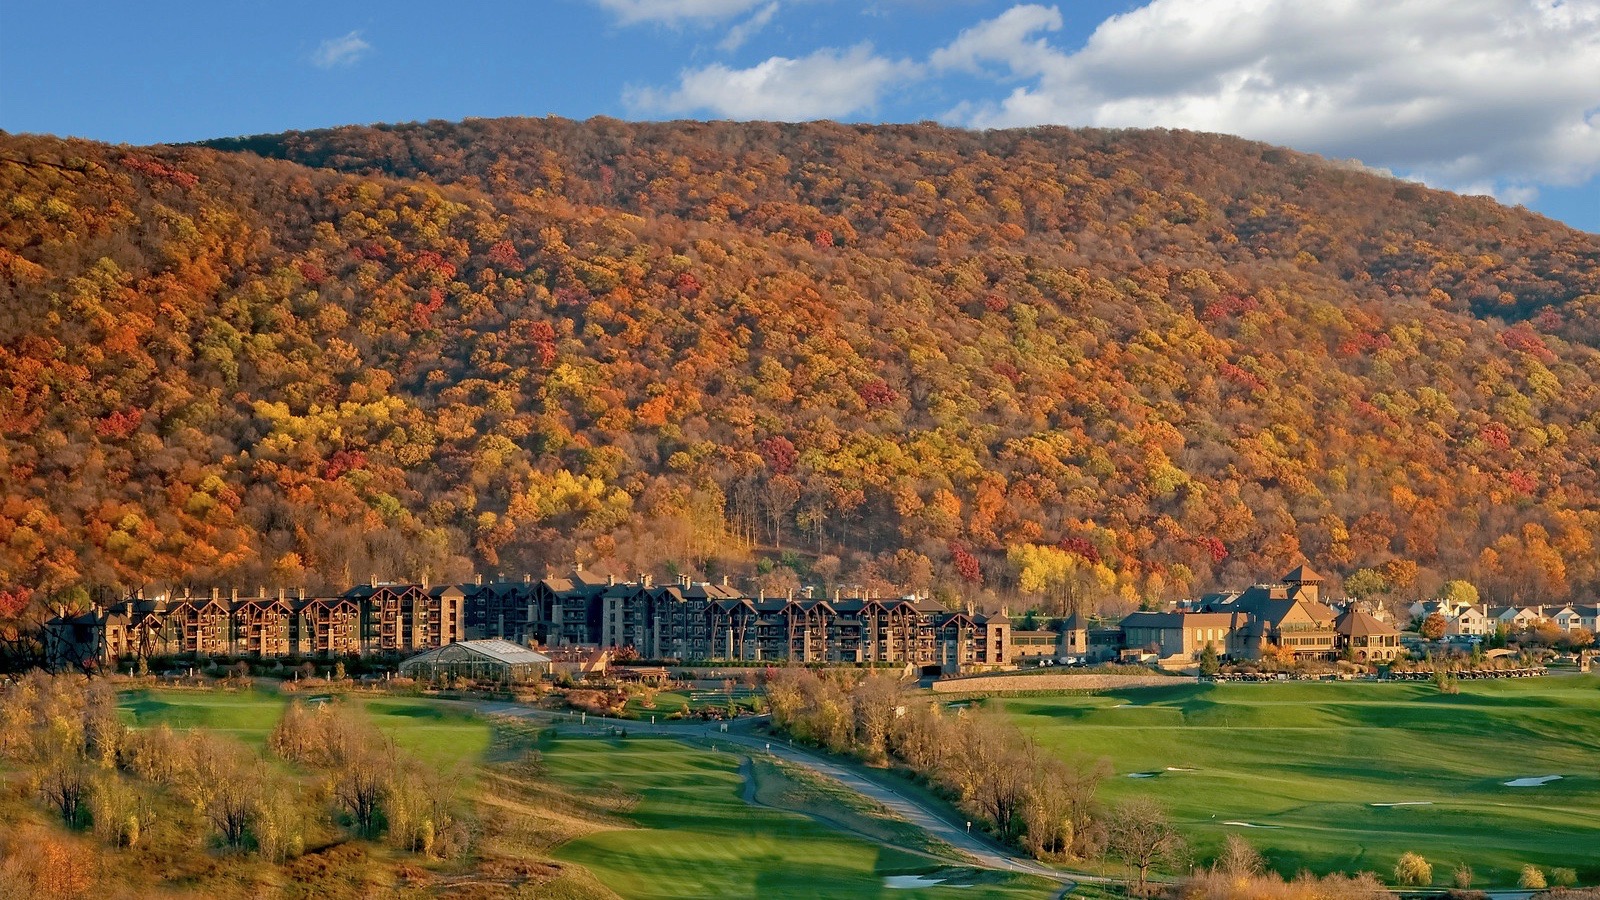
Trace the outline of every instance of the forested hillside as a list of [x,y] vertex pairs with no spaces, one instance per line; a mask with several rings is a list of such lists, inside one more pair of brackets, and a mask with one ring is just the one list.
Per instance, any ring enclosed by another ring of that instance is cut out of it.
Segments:
[[1302,555],[1339,575],[1374,567],[1389,591],[1408,596],[1450,577],[1474,578],[1490,597],[1561,600],[1600,583],[1600,238],[1482,198],[1463,198],[1236,138],[1162,131],[960,131],[931,126],[656,124],[539,119],[345,129],[218,142],[210,147],[135,148],[0,135],[0,593],[8,612],[86,587],[228,581],[292,585],[532,571],[582,560],[614,569],[757,575],[770,590],[797,582],[928,589],[950,601],[1086,597],[1117,606],[1278,574]]

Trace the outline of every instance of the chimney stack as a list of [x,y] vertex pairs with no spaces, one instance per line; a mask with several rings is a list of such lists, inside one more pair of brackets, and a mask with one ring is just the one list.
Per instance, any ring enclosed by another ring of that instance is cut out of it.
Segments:
[[721,583],[724,588],[729,587],[729,576],[725,574],[722,576]]
[[379,583],[377,574],[373,573],[370,577],[370,587],[377,588]]
[[220,600],[220,588],[212,585],[211,592],[211,600],[216,601]]
[[523,584],[532,584],[532,577],[531,573],[524,573],[523,578]]
[[608,574],[607,579],[608,586],[615,586],[616,581],[614,575]]
[[476,585],[481,587],[483,584],[483,576],[480,572],[474,576]]

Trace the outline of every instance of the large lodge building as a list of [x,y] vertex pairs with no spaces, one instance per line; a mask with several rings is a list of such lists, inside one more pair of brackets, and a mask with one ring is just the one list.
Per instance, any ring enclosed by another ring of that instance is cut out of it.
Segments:
[[633,648],[641,657],[651,659],[908,664],[947,672],[1002,666],[1010,660],[1010,623],[1007,616],[955,611],[916,597],[751,597],[726,585],[682,579],[660,586],[643,573],[630,583],[580,569],[566,577],[439,586],[370,582],[333,597],[313,598],[281,591],[241,597],[237,591],[146,599],[137,597],[76,616],[58,616],[45,627],[50,655],[57,663],[93,659],[108,665],[126,659],[175,655],[276,657],[393,654],[407,655],[463,640],[493,638],[546,646],[591,645]]
[[1398,631],[1352,606],[1340,611],[1321,598],[1322,578],[1302,565],[1275,582],[1201,598],[1166,611],[1132,613],[1113,629],[1090,631],[1074,616],[1062,632],[1014,632],[1008,616],[948,610],[918,597],[842,596],[750,596],[727,585],[682,578],[659,585],[643,572],[630,582],[580,568],[566,576],[442,586],[369,582],[328,598],[259,590],[253,597],[212,589],[209,594],[133,599],[75,616],[59,616],[45,626],[49,654],[56,665],[92,659],[106,665],[129,659],[183,655],[277,657],[412,654],[467,640],[504,639],[521,645],[631,647],[641,658],[657,660],[901,664],[946,673],[1004,667],[1026,657],[1109,657],[1122,650],[1180,667],[1193,663],[1208,645],[1221,657],[1249,660],[1287,651],[1297,657],[1331,659],[1344,652],[1363,663],[1390,660],[1400,653]]

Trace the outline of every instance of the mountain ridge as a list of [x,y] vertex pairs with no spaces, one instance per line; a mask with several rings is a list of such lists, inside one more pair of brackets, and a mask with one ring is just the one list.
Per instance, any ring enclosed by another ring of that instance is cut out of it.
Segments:
[[768,584],[849,581],[1003,600],[1026,586],[1042,545],[1070,556],[1071,578],[1106,606],[1125,606],[1283,570],[1298,556],[1341,573],[1380,567],[1408,594],[1446,577],[1471,577],[1499,596],[1562,598],[1596,585],[1600,470],[1600,239],[1482,198],[1460,198],[1240,139],[1173,132],[961,132],[934,127],[472,120],[235,139],[187,147],[127,148],[35,137],[0,136],[7,192],[0,266],[4,497],[0,582],[52,594],[82,583],[118,586],[212,578],[339,583],[366,575],[463,577],[473,568],[535,569],[580,557],[617,567],[748,573]]

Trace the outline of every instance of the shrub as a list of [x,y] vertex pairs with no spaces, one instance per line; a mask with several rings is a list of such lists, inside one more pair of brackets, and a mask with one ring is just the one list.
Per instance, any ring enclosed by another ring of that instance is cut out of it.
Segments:
[[1549,878],[1550,884],[1557,887],[1573,887],[1577,882],[1577,875],[1575,869],[1562,867],[1552,869]]
[[1400,857],[1396,864],[1394,872],[1396,881],[1399,885],[1416,886],[1425,886],[1432,883],[1432,866],[1421,855],[1411,852],[1405,852]]
[[1518,883],[1523,889],[1538,890],[1548,887],[1544,873],[1538,867],[1531,865],[1523,865]]
[[1454,887],[1462,889],[1470,888],[1474,879],[1474,874],[1472,868],[1464,862],[1455,868],[1452,876],[1452,880]]

